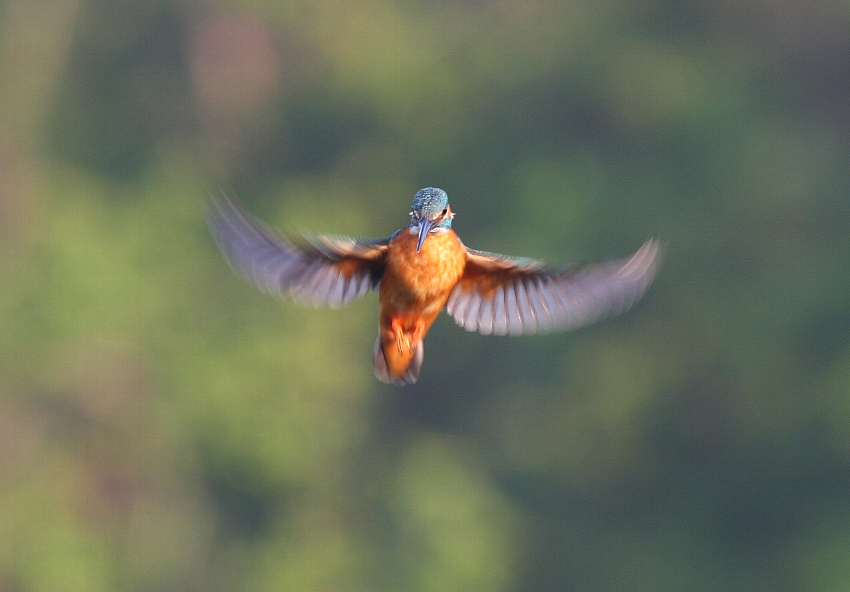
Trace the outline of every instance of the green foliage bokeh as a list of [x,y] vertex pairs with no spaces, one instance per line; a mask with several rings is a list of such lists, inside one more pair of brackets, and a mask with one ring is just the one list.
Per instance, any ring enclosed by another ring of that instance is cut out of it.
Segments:
[[[0,590],[22,592],[127,590],[466,591],[646,590],[835,592],[850,588],[850,49],[850,6],[845,2],[548,1],[276,0],[202,2],[193,0],[10,0],[0,6]],[[340,311],[303,309],[256,292],[228,269],[204,226],[205,196],[228,192],[273,226],[379,238],[405,224],[412,193],[429,184],[448,190],[461,238],[473,248],[562,262],[622,256],[656,235],[669,246],[664,267],[645,300],[627,316],[573,333],[516,339],[472,336],[442,317],[429,334],[421,382],[403,390],[379,384],[370,370],[378,304],[373,296]]]

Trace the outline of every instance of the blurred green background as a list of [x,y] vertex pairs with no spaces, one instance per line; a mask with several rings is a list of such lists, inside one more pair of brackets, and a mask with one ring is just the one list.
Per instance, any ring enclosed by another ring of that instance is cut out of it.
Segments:
[[[314,0],[5,0],[0,6],[0,592],[107,591],[440,591],[847,591],[850,581],[850,5],[846,0],[640,0]],[[430,332],[421,382],[404,390],[379,384],[370,368],[378,305],[372,296],[338,312],[304,309],[260,295],[229,270],[203,222],[206,195],[225,190],[274,226],[381,238],[407,223],[412,193],[429,184],[448,190],[460,235],[469,247],[560,262],[622,256],[656,235],[669,245],[664,268],[644,302],[626,316],[569,334],[510,339],[468,334],[444,315]]]

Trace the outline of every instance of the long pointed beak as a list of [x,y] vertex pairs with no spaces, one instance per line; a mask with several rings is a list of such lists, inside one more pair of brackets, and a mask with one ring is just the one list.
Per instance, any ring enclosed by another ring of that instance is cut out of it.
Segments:
[[424,218],[419,221],[419,232],[417,246],[416,251],[419,252],[424,241],[427,236],[432,228],[436,225],[436,221]]

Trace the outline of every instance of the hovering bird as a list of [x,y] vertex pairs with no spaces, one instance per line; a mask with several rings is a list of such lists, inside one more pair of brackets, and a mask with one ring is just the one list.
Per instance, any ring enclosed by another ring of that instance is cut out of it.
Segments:
[[660,261],[661,248],[658,241],[650,238],[631,257],[597,264],[570,266],[559,270],[530,259],[511,257],[468,249],[451,228],[454,216],[445,191],[431,187],[418,190],[413,199],[410,224],[388,237],[376,240],[322,235],[301,236],[294,240],[275,234],[262,223],[239,209],[226,197],[210,199],[207,222],[216,241],[231,267],[260,289],[279,297],[291,296],[295,302],[337,309],[372,290],[379,292],[379,331],[374,350],[374,371],[380,381],[400,385],[416,383],[424,357],[423,339],[440,311],[445,308],[461,327],[487,335],[516,335],[568,330],[626,311],[640,299],[653,280]]

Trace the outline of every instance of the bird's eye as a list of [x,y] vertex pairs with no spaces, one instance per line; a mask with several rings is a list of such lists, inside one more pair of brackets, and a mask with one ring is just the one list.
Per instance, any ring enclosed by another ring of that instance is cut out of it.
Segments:
[[445,216],[447,214],[448,208],[445,208],[442,212],[442,216]]

